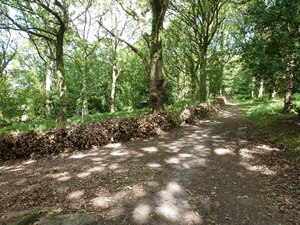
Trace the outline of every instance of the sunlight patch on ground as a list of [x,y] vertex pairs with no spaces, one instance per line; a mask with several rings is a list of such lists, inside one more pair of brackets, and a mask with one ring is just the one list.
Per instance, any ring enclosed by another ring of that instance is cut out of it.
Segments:
[[109,194],[111,195],[101,196],[97,197],[93,199],[91,199],[91,202],[94,207],[103,209],[108,208],[114,205],[118,204],[118,206],[122,205],[128,196],[130,192],[131,191],[120,191],[120,192]]
[[120,143],[111,143],[106,145],[102,148],[112,148],[113,149],[122,147],[122,144]]
[[29,160],[27,161],[22,164],[28,165],[32,164],[36,162],[36,160]]
[[185,224],[201,224],[202,220],[198,213],[195,212],[191,210],[188,202],[189,201],[184,198],[184,192],[182,188],[178,183],[174,182],[170,182],[167,186],[165,190],[160,191],[158,194],[159,198],[157,206],[155,210],[156,213],[167,220],[173,222],[179,222]]
[[95,158],[90,159],[95,162],[99,162],[103,161],[103,158],[99,157],[95,157]]
[[258,165],[250,165],[247,163],[243,162],[239,163],[246,168],[248,170],[252,172],[259,172],[265,175],[276,175],[276,171],[270,169],[266,166]]
[[161,166],[161,164],[157,163],[148,163],[147,166],[153,168],[160,168]]
[[254,157],[251,153],[251,151],[250,150],[246,148],[243,148],[239,150],[239,154],[242,158],[247,159],[253,159]]
[[215,154],[220,156],[229,155],[234,155],[234,154],[231,150],[224,148],[215,148],[214,151]]
[[92,172],[90,173],[95,172],[100,172],[104,171],[105,168],[103,167],[101,167],[97,166],[99,167],[94,167],[89,169],[87,172]]
[[82,178],[88,177],[88,176],[92,174],[89,172],[85,172],[77,174],[77,177]]
[[204,149],[206,147],[203,145],[197,145],[193,147],[194,150],[199,151]]
[[96,156],[99,154],[97,153],[78,153],[80,154],[75,154],[70,157],[70,159],[80,159],[92,156]]
[[64,173],[51,174],[47,175],[47,177],[55,179],[59,181],[67,181],[71,179],[71,175],[70,177],[68,172],[62,172]]
[[144,197],[146,194],[146,193],[143,188],[143,186],[139,185],[134,185],[131,189],[133,194],[135,195],[133,196],[140,198],[140,197]]
[[68,194],[67,198],[70,200],[77,200],[83,197],[84,195],[84,191],[80,190],[81,191],[76,191],[72,192],[69,194]]
[[0,171],[1,170],[12,172],[21,171],[25,169],[26,167],[22,165],[17,165],[19,166],[4,166],[0,167]]
[[180,159],[175,157],[171,157],[171,158],[165,160],[166,163],[171,164],[179,164],[180,163]]
[[189,158],[193,157],[192,154],[188,154],[184,153],[186,154],[183,153],[178,155],[180,158]]
[[110,197],[98,197],[91,200],[93,206],[96,207],[102,208],[102,209],[110,207],[112,205],[112,201]]
[[277,151],[281,151],[277,148],[274,148],[267,145],[262,144],[257,146],[256,147],[262,150],[264,150],[260,152],[263,154],[266,152]]
[[110,167],[107,167],[111,170],[115,170],[119,168],[119,164],[115,163],[112,164],[108,166]]
[[115,156],[122,156],[130,154],[129,153],[125,151],[119,151],[121,150],[117,151],[114,151],[110,153],[110,155]]
[[138,224],[143,224],[147,223],[150,216],[152,210],[150,206],[149,205],[144,203],[141,203],[134,209],[133,214],[133,220]]
[[141,148],[143,151],[151,153],[156,152],[158,152],[158,148],[153,146],[149,146],[151,147],[147,147]]
[[98,167],[94,167],[89,169],[85,172],[84,172],[77,174],[77,177],[82,178],[83,178],[90,176],[93,172],[101,172],[105,170],[105,167],[101,166],[96,166]]
[[200,135],[202,134],[192,134],[187,136],[188,138],[192,138],[193,142],[195,140],[200,140],[204,138],[202,137],[207,137],[207,135],[205,134]]

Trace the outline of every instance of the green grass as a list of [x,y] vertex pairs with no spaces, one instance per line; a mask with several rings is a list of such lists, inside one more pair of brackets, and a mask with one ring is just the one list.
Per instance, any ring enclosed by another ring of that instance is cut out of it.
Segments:
[[282,114],[281,113],[284,105],[283,101],[275,100],[271,101],[254,102],[249,104],[248,105],[249,109],[247,111],[247,117],[254,120],[257,120],[269,118],[270,116]]
[[[76,125],[83,123],[89,123],[102,121],[110,119],[117,119],[126,118],[131,116],[135,116],[139,117],[143,115],[147,112],[147,109],[140,109],[142,110],[130,111],[123,111],[111,113],[112,112],[102,113],[98,113],[91,115],[83,116],[85,117],[79,116],[75,116],[67,120],[66,127],[68,127]],[[30,122],[21,122],[12,124],[12,125],[0,128],[0,133],[19,132],[24,132],[32,130],[39,131],[44,131],[52,129],[56,127],[57,125],[55,120],[40,120],[42,121]]]
[[[266,99],[261,100],[248,100],[242,101],[238,100],[234,101],[234,104],[238,104],[243,106],[246,110],[246,118],[251,120],[256,123],[258,128],[262,132],[267,135],[270,140],[276,143],[284,144],[284,145],[296,150],[296,151],[300,151],[300,138],[299,134],[300,132],[300,128],[298,122],[296,113],[287,114],[283,114],[282,112],[284,104],[282,99],[278,99],[270,101]],[[293,100],[295,105],[300,105],[300,94],[294,96]]]
[[28,225],[33,224],[33,223],[36,219],[38,217],[38,213],[34,212],[30,214],[19,218],[15,221],[10,223],[7,224],[9,225]]

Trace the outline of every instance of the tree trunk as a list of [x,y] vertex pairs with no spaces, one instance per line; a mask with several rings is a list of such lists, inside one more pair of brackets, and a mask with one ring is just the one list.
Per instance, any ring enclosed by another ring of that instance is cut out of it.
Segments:
[[119,75],[119,71],[117,65],[115,64],[113,65],[112,76],[112,81],[111,98],[111,107],[110,111],[113,112],[115,112],[115,99],[116,87],[116,83]]
[[191,82],[190,86],[191,94],[191,99],[192,97],[193,101],[195,101],[198,95],[197,90],[197,86],[199,82],[198,80],[197,73],[198,72],[195,64],[193,59],[191,58],[190,57],[189,62],[190,64],[189,69],[191,77]]
[[45,71],[46,75],[45,86],[46,86],[45,88],[46,100],[45,105],[46,117],[49,119],[51,115],[51,111],[50,102],[51,104],[50,97],[50,93],[52,85],[52,74],[53,62],[50,60],[48,63],[46,60],[45,65]]
[[59,99],[59,111],[57,117],[58,124],[59,123],[63,123],[67,120],[66,119],[67,108],[65,100],[66,91],[65,80],[65,72],[63,56],[64,52],[63,50],[65,27],[61,26],[57,36],[56,49],[56,70],[57,80]]
[[286,80],[286,90],[284,104],[283,112],[286,113],[290,113],[292,109],[293,105],[292,98],[292,90],[293,86],[292,75],[287,75]]
[[253,99],[255,96],[255,86],[256,78],[254,77],[252,77],[251,90],[251,98]]
[[202,51],[200,63],[200,103],[203,103],[207,101],[207,68],[207,51],[206,49]]
[[82,93],[81,91],[82,97],[82,108],[81,112],[82,116],[83,117],[89,114],[88,107],[87,87],[87,83],[88,67],[88,63],[87,56],[88,54],[85,48],[84,55],[84,70],[82,76]]
[[262,98],[263,97],[264,87],[264,83],[262,79],[260,82],[260,84],[258,98]]
[[269,100],[273,100],[275,97],[277,93],[276,88],[275,86],[271,86],[269,96]]
[[153,18],[152,19],[151,47],[150,48],[150,72],[149,70],[150,79],[149,108],[152,113],[158,112],[164,110],[163,101],[163,97],[167,81],[166,80],[163,68],[162,43],[163,23],[164,17],[168,6],[169,0],[152,0],[151,2]]
[[88,107],[87,91],[86,72],[83,76],[82,87],[82,110],[81,114],[82,112],[82,117],[87,115],[89,114]]

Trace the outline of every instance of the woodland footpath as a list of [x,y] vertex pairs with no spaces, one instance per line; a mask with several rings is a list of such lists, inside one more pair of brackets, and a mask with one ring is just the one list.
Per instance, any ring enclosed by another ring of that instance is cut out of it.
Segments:
[[[0,201],[1,222],[5,222],[28,215],[33,215],[32,221],[38,221],[43,217],[51,219],[56,215],[73,214],[78,212],[93,216],[97,224],[290,224],[297,224],[299,216],[299,165],[292,160],[297,156],[295,150],[270,140],[257,126],[254,122],[245,118],[248,107],[237,105],[230,105],[213,117],[196,122],[192,125],[186,124],[170,133],[161,136],[121,143],[109,144],[103,147],[95,147],[89,150],[66,153],[36,159],[20,160],[11,160],[1,163],[0,192],[2,197]],[[299,124],[293,128],[300,132]]]

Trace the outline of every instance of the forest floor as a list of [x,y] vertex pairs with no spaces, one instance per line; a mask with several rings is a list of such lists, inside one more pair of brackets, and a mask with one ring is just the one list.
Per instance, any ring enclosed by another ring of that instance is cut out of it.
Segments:
[[95,216],[103,224],[232,224],[299,224],[300,213],[299,167],[289,160],[291,150],[278,148],[264,138],[253,123],[244,118],[245,108],[238,106],[228,106],[217,115],[208,120],[204,120],[195,125],[186,125],[170,134],[145,140],[138,140],[122,144],[113,144],[81,152],[67,153],[40,159],[23,161],[17,160],[0,163],[0,224],[33,211],[39,212],[41,216],[51,212],[60,214],[82,212]]

